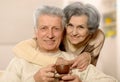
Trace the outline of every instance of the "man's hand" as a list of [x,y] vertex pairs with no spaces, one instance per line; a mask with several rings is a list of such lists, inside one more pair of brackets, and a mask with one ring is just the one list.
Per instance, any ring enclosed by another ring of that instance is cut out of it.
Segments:
[[69,75],[65,75],[61,78],[63,79],[59,81],[61,82],[82,82],[78,76],[77,75],[73,75],[67,74]]
[[90,63],[91,61],[91,57],[90,53],[86,52],[83,52],[83,53],[78,56],[78,57],[74,59],[74,65],[73,63],[72,68],[77,68],[81,70],[79,71],[81,71],[85,70]]
[[53,82],[54,81],[54,77],[55,71],[54,65],[49,65],[49,66],[42,68],[34,75],[35,82]]

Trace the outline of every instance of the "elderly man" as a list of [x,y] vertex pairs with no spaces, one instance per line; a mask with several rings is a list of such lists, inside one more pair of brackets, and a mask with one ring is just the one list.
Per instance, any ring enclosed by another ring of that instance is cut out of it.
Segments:
[[[42,6],[36,10],[34,17],[35,19],[34,18],[35,24],[35,34],[37,38],[35,38],[36,40],[37,46],[36,44],[36,49],[38,52],[39,53],[43,55],[54,56],[58,56],[62,55],[62,53],[59,49],[59,46],[61,41],[64,28],[64,23],[65,23],[64,19],[64,15],[62,9],[56,7],[46,6]],[[38,81],[36,81],[36,77],[37,76],[33,77],[36,72],[40,69],[44,67],[41,64],[41,66],[34,64],[22,59],[15,57],[10,63],[7,69],[5,75],[4,73],[3,80],[5,80],[0,82],[30,82],[34,82],[34,78],[36,82]],[[46,75],[42,75],[43,77]],[[47,81],[46,78],[45,80]],[[40,81],[43,82],[45,81]]]
[[[61,80],[56,80],[55,75],[55,65],[53,64],[54,65],[45,66],[45,67],[42,65],[38,65],[34,63],[29,62],[26,60],[15,57],[11,62],[8,67],[5,74],[4,75],[0,82],[57,82],[55,81],[61,82],[65,82],[63,81],[70,82],[115,82],[117,81],[113,78],[104,74],[97,70],[94,66],[90,65],[88,67],[86,70],[81,72],[77,69],[73,69],[71,75],[69,74],[62,77]],[[35,13],[35,29],[36,39],[35,37],[36,49],[37,53],[43,55],[57,57],[62,57],[66,59],[66,60],[70,60],[75,58],[75,55],[69,54],[65,52],[60,51],[59,48],[60,43],[62,39],[64,28],[64,24],[65,24],[64,20],[64,15],[61,9],[55,7],[47,6],[42,6],[42,7],[37,9]],[[69,61],[67,61],[63,64],[68,63],[69,65]],[[48,62],[49,64],[49,59]]]

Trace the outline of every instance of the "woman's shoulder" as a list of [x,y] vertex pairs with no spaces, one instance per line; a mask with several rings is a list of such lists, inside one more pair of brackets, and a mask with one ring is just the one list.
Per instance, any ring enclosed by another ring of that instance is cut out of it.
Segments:
[[104,32],[100,29],[98,29],[97,33],[98,37],[100,37],[104,39],[105,37],[105,36]]
[[93,38],[96,39],[104,39],[105,37],[105,36],[104,32],[100,29],[99,29],[93,34]]
[[102,30],[100,29],[98,29],[93,35],[93,36],[90,40],[90,44],[94,44],[98,43],[98,44],[102,42],[104,42],[105,38],[105,36]]

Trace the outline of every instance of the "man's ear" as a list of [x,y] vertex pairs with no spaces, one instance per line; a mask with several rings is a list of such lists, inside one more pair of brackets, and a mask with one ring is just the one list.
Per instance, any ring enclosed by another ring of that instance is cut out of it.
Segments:
[[36,27],[34,27],[34,31],[35,37],[38,37],[38,31]]
[[35,36],[38,37],[38,31],[35,31]]

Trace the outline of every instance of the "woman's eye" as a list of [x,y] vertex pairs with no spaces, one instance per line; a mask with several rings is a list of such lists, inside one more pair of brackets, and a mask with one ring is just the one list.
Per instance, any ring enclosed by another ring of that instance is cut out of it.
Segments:
[[80,29],[84,29],[85,27],[81,25],[77,27]]
[[80,25],[79,28],[84,28],[84,27]]
[[71,24],[69,24],[66,26],[72,28],[74,26]]

